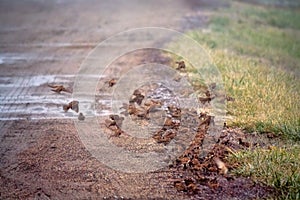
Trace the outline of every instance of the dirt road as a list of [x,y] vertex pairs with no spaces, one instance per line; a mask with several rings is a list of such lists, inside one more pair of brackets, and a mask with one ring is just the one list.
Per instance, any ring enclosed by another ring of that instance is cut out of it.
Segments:
[[[225,5],[214,1],[161,1],[157,0],[147,1],[132,0],[128,1],[117,0],[109,1],[56,0],[52,1],[36,0],[16,1],[0,0],[0,7],[0,152],[1,156],[0,167],[0,199],[186,199],[193,198],[185,193],[178,192],[171,182],[172,177],[170,171],[145,174],[128,174],[112,170],[92,157],[81,143],[72,119],[76,119],[78,114],[74,112],[63,112],[62,105],[72,100],[72,95],[67,93],[61,94],[52,93],[47,86],[48,83],[57,83],[72,88],[77,73],[81,63],[91,50],[100,42],[117,33],[134,28],[149,27],[162,27],[182,31],[190,28],[203,26],[207,17],[195,14],[200,10],[213,8]],[[136,57],[130,57],[129,64],[138,64],[141,60],[156,59],[155,55],[136,54]],[[91,75],[91,79],[100,78]],[[130,45],[130,43],[123,43],[122,45]],[[121,59],[120,63],[127,62]],[[212,198],[216,199],[216,193]],[[100,109],[99,115],[103,114]]]

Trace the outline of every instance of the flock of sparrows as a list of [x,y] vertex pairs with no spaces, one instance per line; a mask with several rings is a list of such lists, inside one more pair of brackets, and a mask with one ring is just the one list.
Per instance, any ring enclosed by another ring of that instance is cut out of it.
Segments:
[[[136,89],[129,100],[129,103],[123,103],[123,108],[126,110],[120,114],[128,115],[143,119],[149,119],[149,113],[153,111],[162,106],[162,102],[158,100],[150,99],[145,100],[145,92],[140,89]],[[157,142],[166,144],[170,142],[176,135],[176,130],[179,125],[179,119],[181,115],[181,110],[178,108],[169,106],[168,111],[171,115],[171,117],[166,118],[165,122],[161,130],[158,131],[153,137]],[[106,127],[114,132],[117,137],[122,133],[121,127],[120,120],[122,121],[123,119],[117,115],[110,115],[109,119],[105,120]],[[73,100],[67,104],[63,105],[63,109],[66,113],[70,108],[77,113],[79,112],[79,101]],[[58,93],[65,92],[71,93],[72,91],[62,85],[48,85],[51,89],[52,87],[51,91]],[[215,98],[215,96],[211,94],[208,89],[205,93],[206,97],[198,97],[200,102],[203,104],[209,102]],[[185,61],[176,61],[177,66],[176,70],[180,70],[181,71],[186,69]],[[109,87],[113,87],[117,82],[117,78],[113,78],[105,82]],[[84,120],[85,118],[84,113],[79,113],[78,120]],[[216,86],[215,82],[208,87],[213,90]],[[229,101],[233,101],[234,99],[230,97],[225,97]],[[179,78],[177,76],[176,81],[180,80],[180,75]]]
[[[76,112],[77,114],[79,111],[79,102],[75,100],[72,101],[67,104],[64,104],[63,106],[63,110],[66,112],[70,109]],[[64,85],[52,85],[48,84],[48,87],[53,88],[50,90],[59,94],[62,92],[72,93],[72,90],[63,86]],[[107,83],[109,87],[113,87],[116,84],[117,80],[113,78],[114,79],[104,82]],[[82,121],[85,120],[85,116],[80,112],[78,116],[78,120]]]
[[[149,114],[162,106],[162,100],[147,99],[145,92],[141,89],[135,89],[128,102],[129,103],[123,103],[123,107],[124,111],[121,114],[143,120],[149,120]],[[167,145],[171,140],[175,138],[178,133],[182,111],[181,109],[175,106],[167,106],[167,112],[169,115],[165,120],[162,128],[155,133],[152,137],[157,143],[161,143]],[[194,170],[203,170],[203,165],[195,155],[198,155],[192,147],[191,149],[181,156],[176,161],[178,167],[179,165]],[[105,126],[115,134],[112,135],[118,137],[125,132],[121,129],[124,118],[114,114],[109,116],[109,118],[105,120]],[[193,191],[197,188],[196,184],[192,181],[184,180],[185,181],[179,180],[174,181],[174,186],[180,191],[184,190]],[[202,129],[206,129],[214,121],[213,116],[211,116],[206,113],[200,113],[199,120],[199,126],[198,130]],[[210,91],[216,88],[216,84],[212,83],[204,93],[205,97],[198,97],[199,101],[203,104],[211,102],[216,96],[210,93]],[[227,174],[228,169],[223,161],[219,157],[214,157],[213,160],[220,174]],[[70,109],[74,110],[77,114],[79,111],[79,101],[74,100],[63,106],[63,110],[66,112]],[[66,92],[71,93],[71,90],[61,85],[47,85],[53,89],[50,90],[57,93]],[[185,61],[177,61],[176,64],[178,65],[176,69],[181,71],[186,69]],[[109,87],[113,87],[117,83],[117,79],[113,78],[105,82]],[[80,120],[84,120],[85,116],[80,112],[78,118]],[[234,98],[226,96],[225,97],[227,101],[234,101]],[[180,81],[181,76],[178,76],[173,80]],[[198,143],[200,143],[201,137],[195,136],[196,140],[199,139]],[[224,127],[226,127],[226,123],[224,123]]]
[[[211,170],[227,177],[228,170],[227,166],[217,154],[211,157],[209,161],[204,162],[199,158],[200,150],[199,146],[203,140],[204,135],[209,126],[214,123],[214,116],[210,115],[206,112],[202,112],[196,115],[198,126],[197,134],[190,147],[186,150],[184,154],[177,158],[176,162],[174,164],[175,167],[181,167],[188,170],[200,172],[204,170]],[[149,120],[149,114],[159,108],[163,105],[162,101],[155,99],[150,99],[146,98],[147,95],[143,89],[136,89],[132,94],[128,102],[129,103],[124,103],[122,108],[126,111],[120,113],[126,116],[131,116],[138,120]],[[152,137],[157,143],[161,143],[165,145],[169,144],[180,132],[179,128],[182,116],[185,111],[174,105],[171,105],[167,107],[166,113],[168,114],[162,126]],[[104,121],[107,128],[114,132],[114,136],[119,136],[124,133],[121,128],[124,118],[117,115],[110,115],[108,119]],[[182,191],[189,191],[193,192],[197,191],[197,181],[179,178],[178,180],[174,180],[174,185],[177,190]],[[211,83],[207,88],[202,97],[198,97],[199,102],[203,104],[210,103],[218,95],[212,93],[217,86],[216,83]],[[211,180],[204,180],[210,188],[218,188],[219,186],[217,181]],[[176,70],[185,71],[186,66],[184,61],[178,61]],[[115,85],[117,81],[115,78],[107,82],[111,88]],[[222,95],[228,101],[234,101],[234,98]],[[181,78],[181,76],[177,76],[173,79],[178,82]],[[224,127],[227,127],[226,123],[224,123]]]
[[[139,119],[144,119],[149,120],[149,113],[162,106],[162,102],[158,100],[150,99],[145,100],[145,92],[141,89],[136,89],[131,96],[128,103],[123,103],[122,108],[126,110],[120,113],[126,116],[131,115],[129,116],[136,117]],[[168,107],[168,112],[170,112],[172,116],[171,118],[167,118],[161,130],[158,131],[153,137],[157,142],[166,144],[170,142],[176,135],[176,128],[173,127],[178,126],[178,122],[181,115],[181,110],[178,108],[174,108]],[[113,135],[119,135],[124,132],[121,131],[121,127],[115,125],[115,117],[113,118],[110,116],[106,121],[106,126],[116,134]],[[199,97],[199,101],[203,104],[209,102],[215,98],[215,96],[211,94],[208,89],[205,93],[206,97]],[[184,61],[178,61],[174,63],[178,64],[177,65],[176,70],[183,71],[186,69],[186,65]],[[117,83],[117,79],[114,78],[105,82],[109,87],[113,87]],[[215,82],[208,87],[213,90],[216,86]],[[180,80],[181,76],[177,76],[179,77],[175,77],[176,81]],[[170,127],[170,124],[173,128],[172,130],[165,127]]]

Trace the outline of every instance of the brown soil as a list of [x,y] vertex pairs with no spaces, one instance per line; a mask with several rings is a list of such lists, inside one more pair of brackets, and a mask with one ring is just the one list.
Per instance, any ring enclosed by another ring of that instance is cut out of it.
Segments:
[[[90,155],[78,138],[74,124],[69,120],[38,120],[36,121],[14,121],[2,123],[2,130],[6,130],[1,139],[1,164],[0,193],[2,199],[102,199],[228,199],[260,199],[265,198],[274,191],[270,188],[246,178],[236,177],[230,174],[221,175],[217,166],[212,159],[212,155],[217,156],[223,160],[228,151],[226,147],[233,149],[247,148],[256,144],[251,142],[253,138],[248,139],[244,133],[237,129],[225,129],[218,144],[206,159],[200,159],[194,154],[184,154],[176,160],[174,164],[160,171],[144,174],[130,174],[114,171],[98,161]],[[199,132],[195,141],[200,145],[205,130]],[[187,151],[195,150],[197,144]],[[227,166],[230,170],[233,166]]]

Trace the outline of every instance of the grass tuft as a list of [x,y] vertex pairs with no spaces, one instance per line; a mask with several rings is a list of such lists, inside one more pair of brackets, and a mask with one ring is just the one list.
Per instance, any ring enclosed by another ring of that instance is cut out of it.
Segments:
[[279,196],[275,199],[289,199],[291,200],[300,199],[300,146],[295,145],[291,147],[272,147],[268,149],[257,149],[250,151],[244,151],[233,153],[229,155],[228,160],[231,164],[238,164],[238,167],[232,171],[232,173],[252,178],[253,180],[262,182],[277,189]]
[[232,125],[242,127],[250,131],[281,133],[285,137],[300,141],[300,84],[297,78],[293,77],[281,70],[272,68],[251,58],[249,59],[236,55],[216,50],[211,53],[216,65],[217,65],[223,75],[224,84],[228,94],[236,99],[236,101],[228,103],[227,108],[229,113],[231,113],[234,117],[231,122]]

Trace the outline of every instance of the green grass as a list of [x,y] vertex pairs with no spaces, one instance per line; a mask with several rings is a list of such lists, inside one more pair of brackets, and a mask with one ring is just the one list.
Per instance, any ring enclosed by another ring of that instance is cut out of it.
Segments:
[[277,189],[279,195],[272,198],[279,199],[288,199],[293,200],[300,199],[300,146],[295,145],[290,147],[273,147],[269,149],[256,149],[252,151],[244,151],[230,154],[227,160],[232,164],[237,164],[240,166],[232,171],[233,174],[249,177],[256,181],[262,182]]
[[235,117],[231,121],[231,125],[242,127],[250,131],[282,133],[284,137],[291,138],[295,140],[300,140],[300,104],[300,82],[295,78],[281,70],[268,67],[268,66],[252,58],[248,58],[229,53],[224,52],[221,50],[214,50],[211,54],[216,64],[223,75],[223,79],[227,94],[236,98],[235,102],[229,102],[227,105],[228,112]]
[[[186,33],[204,47],[221,73],[225,90],[228,95],[235,98],[235,102],[228,102],[226,109],[231,116],[227,121],[228,125],[241,127],[250,132],[258,132],[262,133],[273,132],[281,135],[283,144],[293,143],[294,145],[262,149],[247,150],[230,154],[227,161],[231,164],[239,163],[231,172],[235,174],[250,177],[258,182],[262,182],[275,188],[279,194],[272,198],[277,199],[300,199],[300,148],[299,144],[300,138],[300,64],[300,8],[273,7],[235,2],[230,2],[231,7],[219,9],[214,13],[210,13],[210,21],[205,30],[193,30]],[[293,6],[296,1],[259,0],[264,4]],[[188,64],[187,73],[189,77],[197,77],[197,72]],[[192,84],[196,90],[204,84],[203,80],[194,78],[196,82]],[[172,55],[173,60],[181,60],[182,58]],[[176,47],[176,40],[169,45]],[[193,66],[197,68],[202,66]]]
[[259,24],[264,24],[269,25],[280,28],[289,28],[293,29],[298,30],[300,29],[300,24],[299,20],[300,20],[299,8],[298,8],[294,10],[282,9],[259,7],[255,6],[255,10],[253,6],[248,6],[243,9],[244,8],[241,8],[239,13],[243,16],[242,17],[250,18],[254,23]]
[[186,33],[205,47],[222,74],[226,91],[229,95],[234,97],[237,101],[228,103],[227,109],[234,117],[228,124],[245,128],[249,131],[268,132],[272,132],[280,134],[284,137],[300,141],[300,62],[300,9],[296,10],[277,8],[269,8],[241,3],[234,2],[230,8],[225,8],[212,15],[207,31],[195,30]]
[[255,2],[263,5],[277,7],[288,7],[292,8],[295,7],[299,7],[300,5],[300,1],[298,0],[255,0]]
[[232,7],[227,10],[221,11],[222,15],[218,14],[215,14],[210,21],[208,34],[200,31],[193,31],[189,33],[194,39],[202,43],[204,43],[211,48],[225,48],[241,55],[246,55],[261,58],[259,59],[268,60],[270,63],[291,71],[299,76],[300,62],[300,9],[296,10],[276,9],[267,9],[263,7],[256,6],[252,6],[245,4],[235,3]]
[[[264,133],[269,132],[280,134],[283,144],[291,143],[295,145],[277,147],[269,149],[256,149],[234,152],[227,157],[230,164],[239,163],[231,173],[239,175],[250,177],[256,181],[264,183],[275,188],[279,195],[272,197],[276,199],[300,199],[300,148],[299,144],[300,138],[300,65],[300,8],[286,8],[296,4],[300,6],[300,2],[288,0],[284,1],[272,0],[256,0],[266,5],[276,5],[272,7],[253,4],[248,4],[229,0],[230,6],[209,14],[210,20],[206,29],[189,31],[187,34],[204,47],[221,73],[227,95],[235,98],[235,102],[228,102],[226,109],[230,116],[227,121],[228,125],[241,127],[250,132]],[[187,76],[192,78],[192,84],[196,90],[200,90],[204,83],[195,69],[202,66],[190,66],[187,59]],[[168,44],[174,49],[184,46],[180,40]],[[172,55],[173,61],[185,59]],[[275,7],[279,5],[288,7]]]

